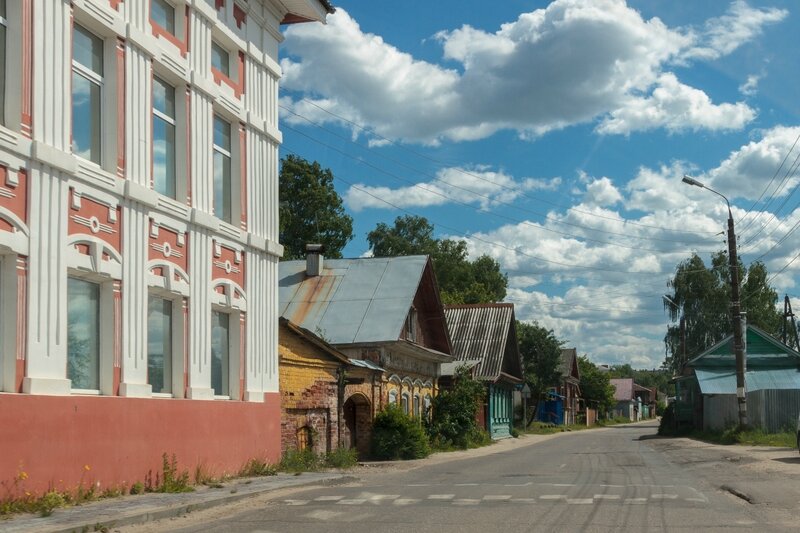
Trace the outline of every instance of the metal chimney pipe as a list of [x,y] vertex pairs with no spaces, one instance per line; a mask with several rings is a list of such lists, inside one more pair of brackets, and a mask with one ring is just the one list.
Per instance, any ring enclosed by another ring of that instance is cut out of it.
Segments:
[[323,254],[324,248],[322,244],[306,244],[307,259],[306,272],[309,277],[313,277],[321,275],[323,270]]

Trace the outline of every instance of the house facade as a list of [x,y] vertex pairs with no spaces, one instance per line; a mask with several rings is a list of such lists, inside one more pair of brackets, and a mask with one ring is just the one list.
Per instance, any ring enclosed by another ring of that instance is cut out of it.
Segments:
[[319,336],[353,361],[362,361],[379,367],[384,371],[378,396],[354,395],[351,404],[345,403],[345,417],[354,420],[364,420],[391,402],[413,417],[422,417],[438,389],[439,364],[452,361],[450,339],[431,263],[427,256],[414,256],[387,258],[323,259],[318,250],[310,253],[306,261],[285,261],[280,264],[280,307],[282,317]]
[[486,384],[486,398],[479,416],[482,428],[488,432],[492,439],[510,438],[514,423],[513,404],[513,393],[517,385],[524,381],[516,331],[516,322],[513,303],[488,304],[445,306],[445,315],[453,346],[453,355],[456,361],[448,366],[457,368],[460,363],[467,363],[472,369],[472,376]]
[[326,0],[20,0],[1,4],[3,66],[0,111],[0,393],[0,423],[14,435],[4,440],[0,478],[7,479],[24,467],[33,488],[44,489],[59,480],[69,486],[82,479],[85,464],[104,486],[139,480],[150,470],[158,471],[164,451],[190,469],[200,461],[215,472],[235,471],[249,458],[277,459],[280,452],[280,402],[278,392],[277,278],[279,256],[277,205],[279,128],[277,122],[278,50],[281,24],[324,20],[332,8]]
[[363,411],[363,419],[355,418],[352,406],[364,398],[372,405],[383,395],[383,369],[365,361],[351,361],[342,353],[311,332],[281,318],[279,331],[281,411],[281,451],[310,449],[317,454],[324,454],[340,447],[355,448],[366,452],[370,443],[372,411]]
[[559,365],[559,370],[561,375],[561,379],[558,389],[558,395],[563,399],[563,423],[567,425],[574,425],[577,421],[577,416],[581,409],[580,376],[577,353],[576,348],[565,348],[561,350],[561,359]]
[[[748,324],[745,330],[746,345],[745,386],[748,412],[748,421],[751,426],[774,432],[795,427],[800,409],[800,354],[759,328]],[[676,423],[709,430],[717,430],[738,424],[738,404],[736,394],[736,367],[731,334],[721,341],[687,362],[681,375],[676,378],[676,396],[675,409]]]

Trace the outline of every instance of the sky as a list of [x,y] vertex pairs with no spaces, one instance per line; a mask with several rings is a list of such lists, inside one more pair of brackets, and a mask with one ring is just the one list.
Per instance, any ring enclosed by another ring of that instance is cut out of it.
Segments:
[[471,259],[487,254],[497,260],[510,281],[506,301],[514,303],[518,320],[536,321],[598,364],[630,364],[635,368],[658,368],[664,360],[664,337],[669,321],[661,300],[678,263],[697,253],[709,264],[711,253],[726,249],[727,208],[722,197],[680,181],[687,173],[730,199],[742,261],[764,261],[782,301],[786,293],[800,309],[800,261],[800,171],[800,101],[797,97],[800,80],[800,5],[789,0],[681,1],[670,0],[438,1],[341,0],[326,23],[287,26],[281,49],[281,156],[295,154],[330,168],[348,213],[354,218],[354,238],[344,250],[345,258],[370,255],[366,235],[381,221],[391,226],[398,215],[421,215],[433,224],[438,238],[466,239]]

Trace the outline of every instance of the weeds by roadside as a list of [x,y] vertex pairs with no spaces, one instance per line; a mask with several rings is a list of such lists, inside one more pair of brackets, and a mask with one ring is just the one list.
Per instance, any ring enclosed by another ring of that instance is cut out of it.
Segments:
[[357,463],[358,459],[356,450],[343,448],[338,449],[327,453],[318,455],[309,449],[301,450],[288,450],[284,455],[277,467],[278,471],[293,473],[308,472],[317,471],[326,468],[335,468],[344,469],[354,467]]

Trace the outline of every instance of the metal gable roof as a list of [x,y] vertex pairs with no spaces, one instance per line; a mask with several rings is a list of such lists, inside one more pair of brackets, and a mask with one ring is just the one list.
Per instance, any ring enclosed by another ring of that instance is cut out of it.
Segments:
[[[800,371],[795,367],[790,368],[749,370],[745,373],[746,391],[781,389],[800,389]],[[736,374],[734,370],[722,369],[695,369],[697,379],[702,394],[736,394]]]
[[[458,361],[481,360],[474,375],[481,379],[497,380],[505,372],[517,378],[522,378],[516,338],[510,339],[513,332],[515,318],[513,304],[476,304],[478,305],[445,306],[445,314],[453,348],[453,354]],[[517,359],[507,361],[506,357]]]
[[402,257],[343,259],[325,259],[323,273],[319,276],[306,276],[306,261],[287,261],[279,263],[279,309],[282,316],[319,335],[332,344],[348,344],[397,341],[408,313],[412,305],[428,261],[427,256],[406,256]]
[[[760,367],[791,366],[800,364],[800,354],[756,326],[747,325],[746,332],[746,353],[747,365]],[[689,360],[687,365],[691,367],[731,367],[735,365],[735,359],[733,354],[732,335],[729,335],[699,355]]]

